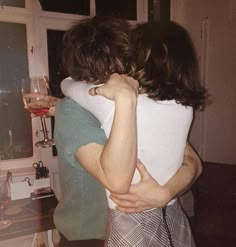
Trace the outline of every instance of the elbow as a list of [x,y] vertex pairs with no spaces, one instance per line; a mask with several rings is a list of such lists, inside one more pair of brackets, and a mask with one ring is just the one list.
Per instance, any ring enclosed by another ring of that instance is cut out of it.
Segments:
[[126,181],[128,182],[124,181],[122,183],[122,181],[118,179],[119,180],[113,180],[109,183],[106,185],[108,186],[106,186],[109,191],[116,194],[124,194],[128,193],[131,185],[131,181]]
[[104,179],[103,181],[105,182],[104,185],[110,192],[117,194],[126,194],[129,192],[132,181],[134,175],[134,171],[132,172],[126,172],[122,170],[123,171],[117,172],[112,171],[115,169],[105,171],[103,168],[102,172],[102,176]]
[[199,158],[197,166],[197,172],[196,176],[197,178],[202,174],[203,170],[203,165],[201,160]]

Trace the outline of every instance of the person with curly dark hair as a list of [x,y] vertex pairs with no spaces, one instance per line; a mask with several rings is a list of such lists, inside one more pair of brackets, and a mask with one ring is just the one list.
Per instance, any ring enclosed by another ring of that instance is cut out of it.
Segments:
[[[76,25],[69,30],[65,37],[64,62],[72,78],[63,81],[62,88],[65,94],[81,104],[84,108],[92,112],[99,120],[108,137],[108,141],[102,145],[93,141],[87,142],[77,148],[75,155],[81,165],[107,189],[109,212],[106,241],[106,246],[174,246],[180,244],[184,246],[195,246],[187,219],[176,200],[171,197],[167,202],[167,208],[152,207],[143,212],[129,214],[118,211],[114,203],[123,199],[132,187],[131,183],[137,183],[140,178],[139,172],[135,171],[137,154],[156,181],[164,187],[180,168],[183,161],[187,138],[192,119],[193,110],[203,106],[206,91],[201,87],[199,82],[191,88],[178,86],[172,83],[172,89],[169,85],[170,60],[173,54],[168,53],[168,46],[164,45],[167,50],[163,60],[163,67],[166,77],[159,82],[165,84],[166,95],[159,99],[157,78],[149,76],[153,68],[160,69],[162,62],[158,63],[158,56],[154,58],[158,44],[156,36],[150,43],[143,35],[139,41],[134,31],[132,37],[129,29],[125,35],[113,38],[112,35],[120,34],[121,27],[112,25],[112,21],[103,26],[101,21],[95,18],[91,20],[86,20],[81,24]],[[187,96],[188,101],[184,100],[183,94],[177,92],[181,88],[185,91],[194,92],[198,88],[202,88],[202,92],[198,96],[198,101],[193,101]],[[139,51],[144,50],[143,58],[133,51],[138,48],[139,42],[143,43]],[[91,95],[101,95],[115,102],[115,113],[113,103],[101,97],[91,97],[87,94],[89,89]],[[111,64],[108,59],[113,51],[116,56]],[[182,84],[184,68],[177,77]],[[138,79],[139,83],[130,77],[123,74],[131,75]],[[90,85],[105,83],[96,87]],[[182,189],[173,196],[178,196]],[[67,134],[60,131],[61,136]],[[159,27],[154,31],[159,33]],[[174,92],[168,97],[168,92]],[[120,48],[122,43],[124,52]],[[124,75],[113,74],[119,73]],[[105,35],[108,31],[109,35]]]
[[85,19],[77,23],[68,30],[64,36],[62,54],[62,62],[66,71],[74,80],[85,81],[89,83],[93,83],[97,82],[101,83],[106,82],[112,73],[126,74],[130,73],[132,61],[132,57],[130,51],[130,41],[131,27],[129,23],[125,20],[107,17],[96,16],[90,19]]

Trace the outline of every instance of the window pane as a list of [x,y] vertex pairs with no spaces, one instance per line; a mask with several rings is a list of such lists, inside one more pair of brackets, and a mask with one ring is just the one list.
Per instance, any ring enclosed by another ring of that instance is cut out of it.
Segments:
[[47,11],[63,13],[77,14],[82,15],[90,15],[90,0],[47,0],[39,0],[41,4],[43,10]]
[[148,13],[149,21],[153,21],[169,22],[170,18],[170,0],[148,0]]
[[[49,75],[50,87],[52,94],[53,95],[57,97],[63,97],[63,93],[61,91],[60,87],[60,83],[64,78],[68,77],[68,76],[63,69],[61,61],[61,44],[64,33],[63,31],[53,30],[48,30],[47,33],[48,56],[49,71]],[[55,145],[53,148],[53,156],[57,155],[57,151]],[[54,118],[52,118],[52,129],[54,129]]]
[[64,33],[64,31],[52,30],[47,30],[47,38],[48,54],[49,74],[50,83],[50,87],[52,94],[53,95],[57,97],[63,97],[63,95],[60,88],[60,83],[63,79],[67,77],[67,74],[64,72],[61,61],[61,56],[62,44],[61,44]]
[[106,15],[113,16],[130,20],[136,20],[137,18],[137,13],[136,15],[137,7],[136,0],[121,0],[117,1],[105,0],[96,0],[96,15]]
[[25,0],[2,0],[0,3],[1,5],[5,6],[18,7],[25,8]]
[[26,35],[26,24],[20,24],[0,22],[0,100],[0,114],[1,118],[0,125],[0,159],[12,159],[30,157],[33,155],[32,142],[32,131],[30,114],[24,109],[21,92],[21,80],[29,74],[28,69],[27,44]]
[[151,21],[159,21],[160,19],[160,1],[156,0],[148,0],[148,20]]

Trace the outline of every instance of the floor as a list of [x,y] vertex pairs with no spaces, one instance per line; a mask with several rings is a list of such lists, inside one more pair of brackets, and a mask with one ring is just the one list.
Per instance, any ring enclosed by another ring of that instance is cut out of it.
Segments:
[[[197,246],[198,247],[236,247],[236,229],[235,222],[232,220],[225,222],[221,216],[212,218],[213,213],[215,212],[210,212],[208,211],[205,215],[204,220],[201,220],[197,221],[194,219],[190,220],[195,238]],[[230,213],[229,216],[230,218]]]
[[190,219],[195,238],[197,243],[197,247],[236,247],[236,165],[221,164],[205,162],[204,165],[204,172],[193,187],[195,206],[195,217]]

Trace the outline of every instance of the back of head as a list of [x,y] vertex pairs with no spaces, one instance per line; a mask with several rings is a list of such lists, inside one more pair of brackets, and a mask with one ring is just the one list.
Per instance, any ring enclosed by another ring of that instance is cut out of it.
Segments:
[[[143,67],[138,74],[143,93],[147,93],[149,97],[155,100],[176,100],[177,102],[187,106],[192,106],[196,109],[203,107],[206,99],[206,92],[205,88],[201,86],[199,78],[198,63],[193,44],[187,31],[179,25],[173,22],[166,23],[163,25],[159,22],[144,24],[144,27],[138,27],[139,31],[145,28],[147,33],[142,37],[144,41],[142,42],[140,34],[139,49],[141,49],[140,44],[141,42],[145,48],[147,57],[143,63]],[[142,60],[137,55],[138,61]]]
[[130,28],[129,24],[125,20],[108,17],[104,17],[96,16],[96,17],[85,19],[76,24],[65,33],[63,41],[62,61],[67,72],[73,79],[77,80],[86,81],[92,83],[101,83],[106,81],[112,73],[127,73],[130,69],[129,55],[130,53],[129,48],[130,44],[129,40]]

